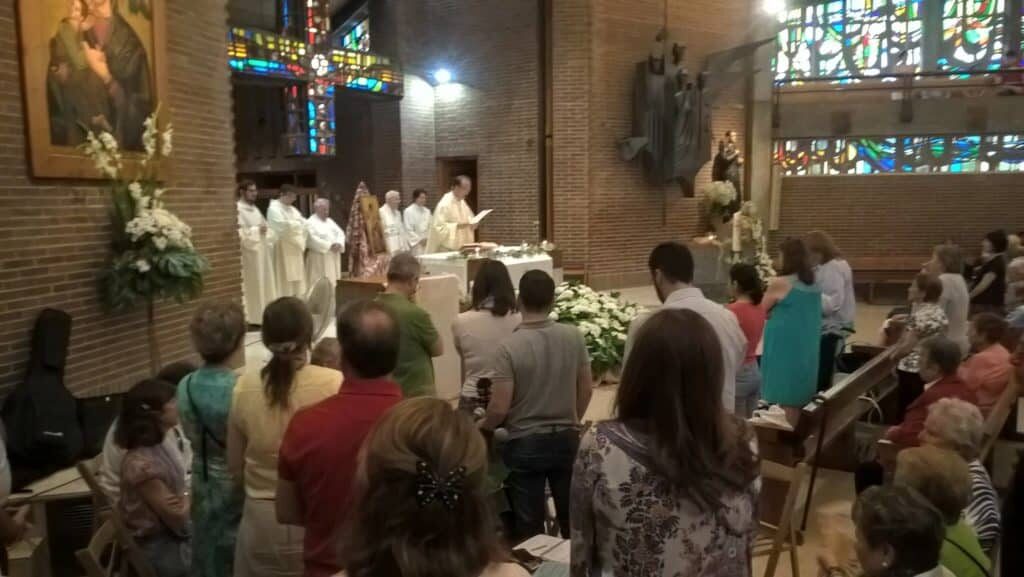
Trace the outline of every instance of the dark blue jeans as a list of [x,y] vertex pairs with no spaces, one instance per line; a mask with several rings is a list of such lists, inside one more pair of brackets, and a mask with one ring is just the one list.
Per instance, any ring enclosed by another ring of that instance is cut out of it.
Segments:
[[543,533],[546,507],[545,496],[545,484],[550,486],[563,539],[569,537],[569,509],[571,476],[579,441],[578,430],[572,429],[554,432],[540,433],[507,441],[503,449],[503,458],[509,472],[506,482],[507,492],[514,518],[512,531],[513,543],[518,543],[532,536]]

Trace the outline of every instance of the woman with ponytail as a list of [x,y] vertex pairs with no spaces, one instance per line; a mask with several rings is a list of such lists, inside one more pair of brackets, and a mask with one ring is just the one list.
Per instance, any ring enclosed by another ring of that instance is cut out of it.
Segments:
[[751,418],[760,398],[762,378],[757,359],[757,351],[760,344],[767,316],[764,310],[760,306],[764,293],[763,283],[755,266],[745,263],[737,263],[731,268],[730,273],[732,294],[734,301],[726,307],[737,317],[740,327],[747,339],[747,350],[743,365],[736,377],[735,415],[744,418]]
[[309,364],[313,329],[312,316],[302,301],[293,297],[284,297],[273,302],[265,309],[262,326],[262,342],[273,356],[263,369],[250,371],[239,378],[233,393],[227,444],[229,467],[236,481],[244,485],[245,501],[235,554],[234,573],[236,577],[284,576],[301,575],[303,570],[303,529],[277,523],[275,508],[279,448],[290,420],[297,411],[337,394],[343,377],[339,371]]

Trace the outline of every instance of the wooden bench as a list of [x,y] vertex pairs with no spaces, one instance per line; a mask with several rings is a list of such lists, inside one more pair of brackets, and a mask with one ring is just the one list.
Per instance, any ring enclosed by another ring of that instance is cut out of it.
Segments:
[[913,278],[922,268],[923,259],[910,257],[862,257],[850,260],[855,285],[865,285],[869,288],[865,299],[869,303],[873,303],[875,299],[875,289],[877,285],[909,285]]
[[[853,454],[853,435],[854,426],[875,404],[863,398],[869,394],[878,400],[885,397],[897,388],[893,373],[894,363],[885,349],[873,348],[875,356],[859,369],[844,378],[830,389],[819,394],[802,409],[796,426],[790,431],[766,425],[754,424],[762,460],[763,484],[760,519],[763,527],[774,527],[768,548],[757,552],[770,555],[765,576],[773,575],[781,552],[788,549],[792,553],[801,538],[799,531],[805,530],[812,500],[818,467],[825,452],[838,446],[842,452]],[[798,525],[793,517],[797,495],[801,493],[804,475],[809,470],[809,483],[803,505],[803,517]],[[771,484],[779,478],[787,476],[789,481]],[[768,475],[775,469],[776,475]]]
[[[992,450],[1013,410],[1017,400],[1020,396],[1020,385],[1017,377],[1014,373],[1004,391],[985,418],[983,425],[982,441],[979,450],[978,459],[991,470],[990,461]],[[888,472],[894,472],[898,453],[906,447],[892,442],[887,439],[880,439],[876,445],[879,461]]]

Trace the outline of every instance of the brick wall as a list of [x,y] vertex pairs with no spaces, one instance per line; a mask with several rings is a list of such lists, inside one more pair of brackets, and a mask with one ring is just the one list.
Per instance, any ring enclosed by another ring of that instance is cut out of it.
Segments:
[[[555,152],[555,241],[565,245],[569,264],[584,263],[592,285],[602,288],[647,282],[646,257],[653,246],[665,240],[687,240],[702,232],[698,198],[683,198],[677,187],[648,186],[639,165],[620,161],[615,143],[630,134],[632,122],[632,83],[635,63],[646,58],[655,35],[663,23],[664,3],[659,0],[598,0],[586,1],[555,2],[553,21],[554,28]],[[748,0],[698,0],[682,3],[668,3],[671,38],[687,46],[687,67],[695,74],[708,54],[745,42],[746,26],[736,20],[751,9]],[[712,128],[716,138],[726,130],[734,130],[742,144],[745,115],[741,105],[744,85],[733,86],[715,109]],[[585,144],[574,143],[582,121],[587,121]],[[698,189],[709,180],[710,163],[696,183]],[[580,81],[588,91],[586,98],[578,98]],[[581,171],[579,161],[586,158]],[[587,225],[574,221],[583,218]]]
[[[75,318],[66,381],[73,393],[84,396],[123,389],[149,372],[144,313],[109,315],[102,312],[95,299],[95,277],[107,254],[109,237],[106,195],[89,181],[36,180],[29,176],[13,1],[0,5],[0,246],[0,394],[9,390],[24,374],[29,333],[38,311],[45,307],[63,308]],[[167,3],[169,97],[163,101],[164,117],[175,124],[175,169],[169,176],[168,206],[193,227],[197,249],[211,261],[204,299],[240,299],[240,277],[233,194],[234,160],[230,89],[225,47],[225,0],[179,0]],[[158,331],[165,363],[192,355],[186,328],[194,306],[162,304],[157,308]]]
[[890,258],[896,261],[926,258],[934,245],[950,239],[972,253],[979,251],[981,238],[987,231],[999,228],[1016,231],[1024,228],[1024,206],[1021,202],[1022,175],[1017,174],[961,175],[938,174],[934,175],[904,175],[797,177],[783,178],[779,229],[772,234],[773,245],[789,236],[799,236],[812,229],[827,230],[855,265],[858,258]]
[[456,84],[436,90],[432,105],[426,102],[425,83],[413,80],[407,89],[414,100],[402,102],[403,190],[409,197],[413,188],[422,186],[434,192],[432,203],[445,191],[437,190],[436,157],[477,157],[479,207],[498,211],[482,225],[479,238],[508,244],[538,239],[541,173],[539,132],[541,119],[539,98],[541,53],[538,40],[539,4],[538,0],[400,0],[390,0],[387,8],[396,12],[399,54],[404,71],[422,79],[442,65],[454,73]]

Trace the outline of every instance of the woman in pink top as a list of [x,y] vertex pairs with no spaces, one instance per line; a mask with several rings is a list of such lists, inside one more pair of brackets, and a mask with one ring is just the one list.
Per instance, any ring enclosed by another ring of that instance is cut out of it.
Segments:
[[747,340],[748,346],[743,365],[736,377],[735,414],[741,417],[750,418],[760,398],[761,386],[761,376],[756,353],[761,341],[766,320],[766,312],[760,305],[763,295],[763,286],[755,266],[744,263],[738,263],[731,268],[730,273],[732,294],[734,302],[726,306],[734,313]]
[[979,408],[987,414],[1002,394],[1008,384],[1011,374],[1011,354],[1001,343],[1007,329],[1007,325],[1004,319],[992,313],[981,313],[974,317],[969,325],[968,335],[973,353],[960,367],[960,377],[977,396]]

